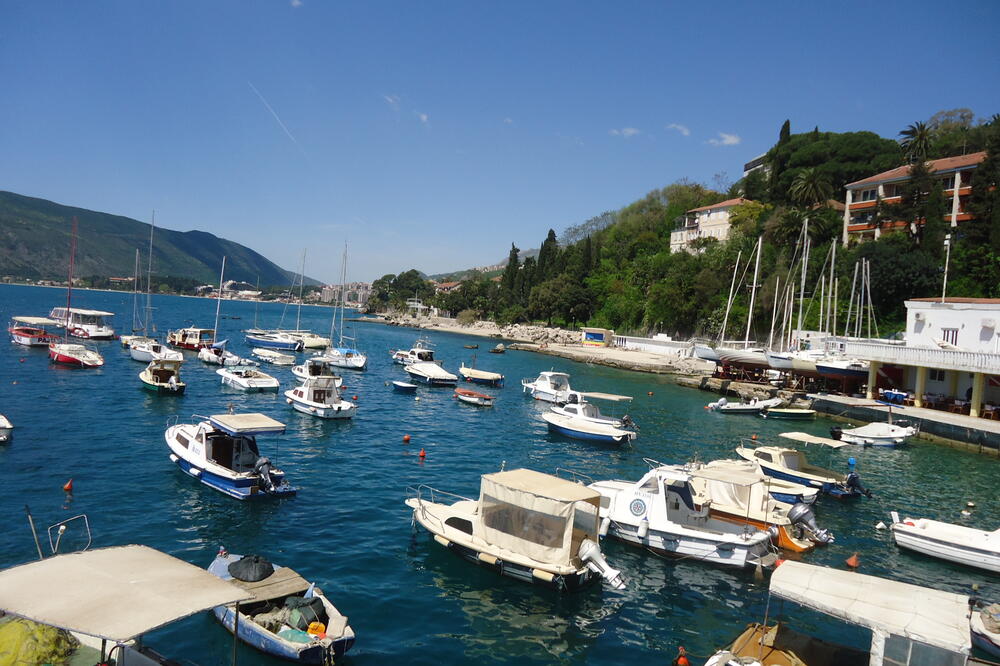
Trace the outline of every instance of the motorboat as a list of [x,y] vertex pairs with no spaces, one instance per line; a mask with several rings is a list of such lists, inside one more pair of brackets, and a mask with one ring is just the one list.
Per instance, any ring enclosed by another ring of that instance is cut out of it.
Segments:
[[183,352],[172,349],[151,338],[144,338],[140,340],[135,340],[130,343],[129,350],[130,356],[133,360],[148,363],[154,360],[169,360],[184,361]]
[[300,386],[288,390],[284,392],[286,400],[296,411],[326,419],[342,419],[351,418],[356,410],[356,406],[353,402],[343,399],[335,384],[335,378],[331,376],[308,377]]
[[478,349],[480,345],[476,344],[467,344],[462,346],[466,349]]
[[817,371],[821,376],[834,379],[867,379],[869,372],[869,362],[856,359],[832,358],[824,358],[826,359],[816,361],[815,366]]
[[873,422],[857,428],[843,428],[839,426],[833,426],[830,431],[831,437],[836,440],[851,444],[867,446],[894,447],[906,443],[910,437],[915,436],[919,431],[916,426],[895,423],[889,422]]
[[259,348],[253,348],[251,352],[253,356],[264,362],[274,365],[285,366],[292,366],[295,362],[295,357],[291,355],[275,351],[271,349]]
[[825,494],[838,498],[852,498],[872,494],[861,485],[860,478],[852,465],[848,474],[838,474],[832,471],[809,463],[804,453],[796,449],[774,446],[765,446],[749,447],[742,443],[735,451],[741,458],[758,464],[762,471],[772,477],[814,488]]
[[255,365],[255,362],[244,358],[226,349],[227,340],[223,340],[210,346],[201,348],[198,352],[198,358],[202,361],[210,364],[226,366]]
[[57,321],[58,325],[65,328],[69,336],[87,339],[112,339],[116,336],[113,328],[104,320],[115,315],[111,312],[68,307],[53,307],[48,317]]
[[593,392],[584,392],[569,390],[565,401],[558,401],[550,408],[551,412],[582,421],[611,426],[618,428],[636,428],[636,425],[626,413],[622,417],[604,415],[598,406],[589,400],[591,399],[608,401],[614,404],[629,403],[634,399],[630,396]]
[[245,332],[245,339],[248,344],[256,347],[263,348],[298,352],[303,350],[303,344],[301,340],[287,333],[271,331],[265,331],[258,329],[252,329]]
[[212,611],[216,618],[231,634],[235,631],[240,640],[269,655],[302,664],[332,664],[351,648],[355,640],[355,633],[348,623],[348,618],[336,608],[318,587],[290,568],[274,565],[263,557],[232,554],[222,548],[207,569],[210,573],[243,589],[251,598],[236,604],[216,606]]
[[444,370],[441,366],[434,362],[425,362],[413,362],[405,365],[404,369],[411,378],[416,381],[434,386],[453,386],[457,384],[458,380],[457,376]]
[[773,571],[769,583],[769,595],[871,631],[871,641],[866,651],[831,643],[791,630],[784,623],[770,626],[753,624],[727,648],[716,653],[706,662],[706,666],[758,666],[780,664],[820,666],[920,666],[927,664],[958,666],[986,666],[987,662],[971,657],[973,642],[973,620],[979,613],[970,613],[970,600],[968,596],[854,572],[823,567],[790,560],[784,562]]
[[762,530],[773,530],[776,546],[792,552],[804,552],[812,549],[818,544],[827,544],[833,541],[833,537],[828,531],[817,527],[811,506],[803,503],[793,505],[775,500],[769,495],[767,483],[755,474],[740,475],[731,470],[712,469],[698,464],[676,467],[690,474],[694,505],[708,505],[711,517],[741,525],[750,525]]
[[437,543],[467,560],[514,579],[567,591],[579,589],[601,578],[617,589],[625,588],[621,573],[608,565],[600,550],[598,532],[598,516],[601,494],[575,482],[527,469],[515,469],[482,476],[479,500],[443,492],[424,485],[412,490],[405,504],[412,509],[414,521],[432,534]]
[[51,343],[58,341],[59,335],[46,330],[45,326],[56,326],[60,324],[55,320],[47,317],[13,316],[8,330],[12,342],[25,346],[46,346]]
[[170,346],[184,349],[196,351],[204,347],[209,347],[215,343],[215,329],[197,328],[189,327],[175,330],[169,331],[167,337],[167,342]]
[[496,397],[490,395],[462,388],[456,388],[453,395],[461,402],[477,406],[493,406]]
[[595,422],[584,417],[567,415],[550,411],[542,414],[541,418],[547,423],[550,430],[570,438],[591,441],[620,444],[627,443],[638,437],[636,432],[606,423]]
[[466,382],[477,383],[498,387],[502,386],[505,378],[502,374],[465,366],[463,361],[459,369],[459,373]]
[[749,460],[720,459],[706,463],[701,467],[724,472],[728,470],[741,479],[748,477],[755,477],[766,486],[770,496],[777,501],[793,505],[799,503],[812,504],[816,502],[819,492],[816,488],[806,485],[773,477],[765,473],[757,463]]
[[892,519],[891,530],[894,540],[898,546],[934,557],[978,568],[1000,573],[1000,529],[990,531],[923,518],[900,518],[896,511],[890,513]]
[[506,349],[505,345],[503,343],[499,343],[487,351],[490,353],[501,354],[505,353]]
[[331,346],[331,339],[312,332],[308,330],[291,330],[279,329],[273,332],[282,333],[300,341],[304,349],[325,349]]
[[715,350],[720,360],[723,365],[735,365],[750,368],[769,368],[770,366],[764,349],[760,348],[737,349],[723,348],[718,348]]
[[417,340],[409,350],[394,350],[390,352],[392,361],[397,364],[406,365],[417,362],[435,362],[434,353],[428,340],[422,338]]
[[416,384],[395,380],[394,379],[391,383],[394,391],[402,393],[407,393],[411,394],[416,392],[417,386]]
[[337,346],[339,347],[332,347],[324,352],[323,357],[332,365],[336,367],[357,370],[365,370],[367,366],[367,356],[356,349],[351,347]]
[[811,409],[797,408],[790,407],[786,408],[780,407],[771,407],[761,411],[761,416],[765,418],[769,418],[791,420],[809,420],[816,418],[816,411]]
[[568,373],[551,371],[543,371],[533,380],[529,378],[522,379],[523,392],[535,399],[551,402],[566,402],[571,391]]
[[195,424],[174,424],[166,429],[165,439],[170,451],[170,459],[184,471],[204,484],[236,499],[243,500],[264,497],[280,497],[294,495],[298,490],[287,482],[284,472],[273,464],[270,459],[260,454],[256,439],[260,434],[279,434],[285,432],[285,425],[265,415],[257,413],[236,413],[210,416]]
[[710,411],[717,411],[722,414],[738,415],[742,414],[755,415],[759,414],[764,410],[779,406],[784,402],[781,398],[759,399],[755,397],[745,402],[730,402],[724,397],[712,403],[710,403],[705,407]]
[[[166,658],[145,644],[144,635],[219,605],[240,602],[250,599],[246,592],[196,566],[144,545],[125,545],[59,553],[0,571],[0,606],[6,612],[0,623],[7,638],[19,633],[26,639],[22,644],[5,642],[4,651],[5,663],[28,664],[17,657],[32,659],[30,663],[41,663],[18,649],[26,643],[34,643],[40,633],[55,636],[66,649],[56,663],[53,654],[46,651],[44,663],[77,664],[118,664],[124,666],[161,666],[179,663]],[[71,520],[86,518],[81,515],[48,528],[64,530]],[[40,652],[31,652],[37,658],[43,656]]]
[[314,356],[306,359],[302,364],[291,367],[292,373],[299,381],[304,381],[312,377],[325,376],[334,377],[336,387],[339,389],[342,385],[343,381],[341,377],[335,374],[334,367],[325,356]]
[[90,368],[100,367],[104,365],[103,356],[94,348],[77,343],[59,342],[49,343],[49,357],[51,362],[77,367]]
[[14,426],[8,418],[4,415],[0,413],[0,444],[4,444],[9,443],[12,439]]
[[651,468],[639,481],[612,480],[592,482],[588,487],[602,494],[600,513],[600,532],[630,544],[649,549],[658,553],[739,568],[759,565],[772,566],[777,558],[772,548],[770,533],[750,525],[739,525],[710,516],[709,506],[694,504],[690,473],[682,468],[668,466],[646,459]]
[[256,391],[277,390],[280,382],[274,377],[252,366],[226,366],[215,371],[221,378],[221,384],[245,391]]
[[184,393],[186,385],[180,378],[180,367],[184,361],[170,360],[152,360],[138,375],[145,389],[161,395],[180,395]]

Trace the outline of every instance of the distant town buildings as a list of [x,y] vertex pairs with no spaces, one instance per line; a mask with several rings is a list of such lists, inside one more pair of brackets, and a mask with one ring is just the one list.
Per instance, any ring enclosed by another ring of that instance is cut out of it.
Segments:
[[[370,298],[372,287],[371,283],[363,282],[352,282],[343,286],[346,292],[346,302],[359,305],[365,305]],[[341,290],[341,285],[327,285],[322,288],[319,293],[319,301],[326,303],[338,303],[342,301]]]
[[[860,240],[877,238],[885,231],[903,228],[907,222],[899,221],[882,221],[881,225],[876,223],[879,200],[888,204],[899,202],[904,184],[909,180],[911,169],[909,164],[845,185],[846,195],[844,205],[842,242],[846,246],[852,237]],[[960,222],[970,219],[965,207],[967,198],[971,191],[971,173],[986,157],[985,151],[971,154],[928,161],[929,170],[934,177],[940,178],[946,196],[950,198],[950,212],[947,218],[953,228]]]
[[435,294],[448,294],[461,288],[461,281],[451,281],[449,282],[435,283]]
[[728,239],[730,225],[729,220],[732,209],[748,200],[741,197],[690,210],[681,218],[677,229],[671,233],[670,242],[670,252],[677,252],[682,250],[690,251],[691,243],[700,238],[714,238],[720,241]]

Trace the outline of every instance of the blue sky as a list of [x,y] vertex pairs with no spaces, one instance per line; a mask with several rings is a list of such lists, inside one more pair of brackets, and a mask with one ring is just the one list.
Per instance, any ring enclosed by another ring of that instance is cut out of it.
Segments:
[[888,137],[943,108],[969,107],[980,117],[1000,112],[1000,2],[974,0],[952,8],[937,2],[858,3],[476,2],[339,2],[312,0],[176,2],[30,2],[7,0],[0,7],[0,189],[145,220],[155,208],[158,225],[180,230],[201,229],[248,245],[290,269],[308,247],[307,274],[336,281],[344,239],[351,243],[349,278],[369,280],[413,267],[434,273],[490,263],[505,257],[510,243],[537,248],[549,228],[561,230],[684,177],[711,185],[717,172],[737,180],[743,163],[771,147],[785,118],[794,130],[873,131]]

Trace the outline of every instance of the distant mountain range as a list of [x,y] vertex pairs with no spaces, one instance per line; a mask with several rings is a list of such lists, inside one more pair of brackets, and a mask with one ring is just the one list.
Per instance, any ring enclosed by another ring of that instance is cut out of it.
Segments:
[[[133,276],[136,248],[142,252],[142,267],[146,265],[151,224],[126,217],[73,207],[10,192],[0,191],[0,274],[23,278],[64,280],[66,278],[72,218],[78,219],[78,235],[75,273],[77,277]],[[188,278],[210,284],[218,281],[222,258],[226,256],[226,278],[256,285],[258,278],[262,287],[289,284],[298,278],[296,272],[285,270],[250,248],[203,231],[180,232],[157,227],[154,233],[153,256],[153,275]],[[305,284],[318,285],[319,281],[306,277]]]

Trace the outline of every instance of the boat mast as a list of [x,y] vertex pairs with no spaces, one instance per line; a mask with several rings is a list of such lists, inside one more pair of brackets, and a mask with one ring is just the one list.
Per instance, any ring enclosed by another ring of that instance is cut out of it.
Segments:
[[140,250],[136,248],[135,258],[133,292],[133,312],[132,333],[145,328],[144,324],[140,327],[138,314],[139,308],[139,302],[140,278],[139,274],[140,266]]
[[804,294],[810,246],[808,234],[808,217],[803,222],[802,234],[803,238],[803,252],[801,272],[800,290],[797,325],[797,329],[801,331],[803,324],[803,314],[802,310],[804,299]]
[[747,326],[744,344],[744,349],[749,348],[749,339],[752,321],[753,310],[754,306],[759,270],[762,242],[762,235],[757,242],[757,253],[755,265],[755,271],[752,284],[751,295],[747,318]]
[[77,235],[77,219],[74,215],[72,219],[69,268],[67,291],[67,295],[66,318],[64,324],[64,342],[68,343],[70,323],[71,319],[71,302],[72,286]]
[[779,300],[781,279],[779,274],[776,279],[775,289],[772,306],[772,318],[768,342],[768,348],[769,350],[773,349],[773,343],[777,314],[778,310],[777,306]]
[[302,258],[300,272],[300,287],[298,308],[296,318],[296,331],[300,330],[300,321],[303,292],[304,280],[304,269],[306,254],[306,248],[304,248]]
[[256,288],[257,294],[255,304],[255,308],[253,328],[257,330],[258,310],[259,310],[260,294],[259,283],[260,285],[259,274],[257,277],[257,284]]
[[719,338],[720,343],[724,342],[724,338],[733,297],[735,283],[742,252],[740,249],[734,268],[728,300],[723,323]]
[[153,240],[153,236],[155,225],[155,209],[152,214],[150,226],[150,233],[149,250],[147,272],[147,291],[146,314],[144,322],[144,335],[148,336],[148,329],[152,328],[151,315],[152,311],[151,300],[151,276]]
[[224,254],[222,262],[222,268],[220,273],[219,292],[217,298],[217,305],[215,317],[215,322],[213,332],[213,346],[217,341],[219,318],[221,304],[223,285],[224,273],[226,261],[226,257]]
[[341,286],[340,321],[340,325],[338,346],[343,346],[344,313],[346,304],[346,282],[347,260],[347,243],[345,243],[342,262],[341,281]]

